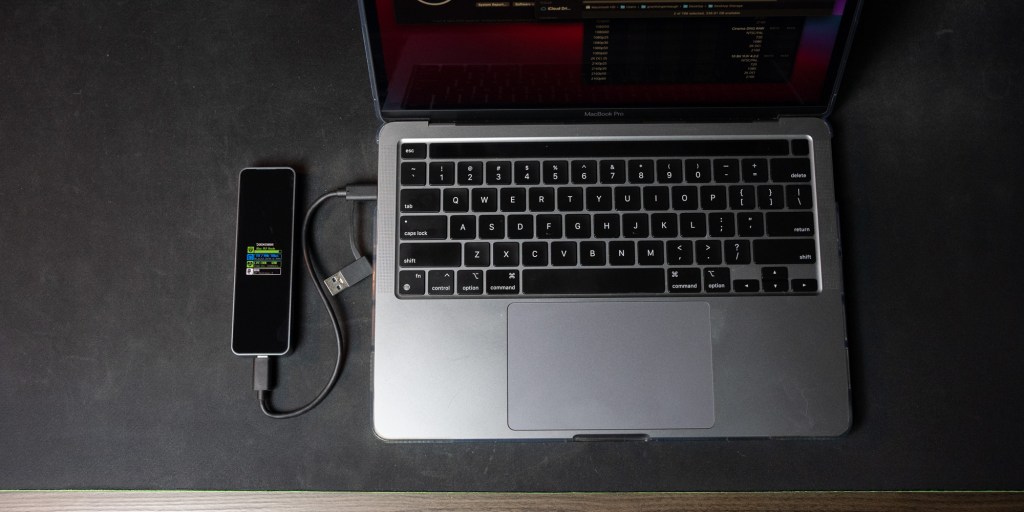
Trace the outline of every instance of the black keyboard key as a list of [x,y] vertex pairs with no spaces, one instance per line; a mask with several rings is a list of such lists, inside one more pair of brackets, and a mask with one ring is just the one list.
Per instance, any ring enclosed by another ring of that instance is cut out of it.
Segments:
[[714,166],[714,181],[721,183],[735,183],[739,181],[740,174],[739,163],[739,159],[715,159],[713,164]]
[[642,205],[641,191],[639,187],[617,187],[615,190],[615,206],[617,210],[624,211],[637,211],[641,209]]
[[734,210],[748,210],[756,208],[756,196],[755,187],[750,185],[729,186],[729,200],[730,208]]
[[575,242],[553,242],[550,248],[551,266],[575,266],[577,263],[577,246]]
[[762,282],[765,292],[776,293],[788,292],[788,281],[784,279],[763,279]]
[[598,169],[596,160],[576,160],[571,163],[572,182],[578,184],[592,184],[597,183],[598,175]]
[[457,273],[457,293],[460,295],[482,295],[484,288],[484,272],[481,270],[459,270]]
[[674,209],[679,210],[697,210],[699,206],[698,188],[694,186],[674,186],[672,189],[672,204]]
[[609,264],[619,266],[634,265],[636,261],[635,256],[635,244],[631,241],[614,241],[609,243],[608,247],[609,255]]
[[643,192],[644,208],[651,211],[662,210],[668,210],[670,202],[670,193],[668,187],[658,186],[649,186],[643,188]]
[[816,279],[794,279],[792,282],[792,291],[802,293],[812,293],[818,291],[818,283]]
[[565,237],[571,239],[585,239],[591,237],[591,216],[584,214],[574,214],[565,216]]
[[762,279],[781,279],[785,280],[788,279],[788,267],[764,267],[761,269]]
[[450,224],[449,237],[458,240],[467,240],[476,238],[476,229],[477,219],[475,216],[463,215],[450,216]]
[[621,184],[626,182],[626,173],[625,162],[622,160],[604,160],[600,162],[600,179],[601,183],[610,184]]
[[519,265],[519,244],[514,242],[499,242],[493,244],[492,261],[492,265],[498,267],[514,267]]
[[453,162],[431,162],[429,166],[429,181],[430,185],[453,185],[455,182],[455,166]]
[[622,217],[622,235],[626,238],[647,238],[649,235],[649,218],[647,214],[640,213],[638,214],[624,214]]
[[814,239],[760,239],[754,241],[753,249],[755,263],[773,265],[796,264],[811,264],[816,262],[816,246]]
[[704,268],[703,273],[705,291],[709,293],[722,293],[731,291],[731,285],[730,270],[727,268]]
[[424,143],[403,143],[400,147],[400,156],[404,159],[425,159],[427,152],[427,145]]
[[426,271],[413,270],[411,271],[400,271],[398,274],[398,288],[400,293],[408,295],[423,295],[426,290]]
[[751,263],[751,252],[749,240],[729,240],[724,243],[724,253],[726,263],[732,265],[743,265]]
[[404,267],[458,267],[461,263],[461,252],[462,248],[460,243],[442,242],[431,243],[425,242],[423,243],[399,243],[399,264]]
[[470,201],[469,189],[461,188],[446,188],[443,192],[443,207],[445,212],[469,212]]
[[492,161],[487,162],[485,170],[487,185],[506,185],[511,184],[513,175],[511,162],[505,161]]
[[501,215],[481,215],[479,218],[479,228],[478,232],[481,239],[494,240],[505,238],[505,218]]
[[761,209],[780,209],[784,207],[783,190],[785,189],[780,185],[762,185],[757,187],[758,193],[758,204]]
[[675,238],[678,234],[678,219],[676,215],[671,213],[658,213],[651,216],[651,236],[657,238]]
[[528,239],[533,238],[534,218],[530,215],[509,215],[507,219],[507,238],[512,239]]
[[671,241],[667,243],[667,256],[669,265],[691,265],[693,262],[693,247],[692,242],[687,240],[680,241]]
[[538,215],[536,218],[536,236],[540,239],[557,239],[562,238],[562,224],[563,220],[560,215]]
[[549,184],[567,184],[569,181],[570,172],[569,174],[568,162],[563,160],[559,160],[555,161],[545,161],[543,164],[543,171],[544,183]]
[[544,242],[527,242],[522,245],[522,258],[524,266],[548,266],[548,243]]
[[399,205],[401,213],[434,213],[440,211],[441,197],[441,189],[404,189],[400,191]]
[[701,270],[697,268],[670,268],[668,271],[668,291],[672,293],[698,293],[702,290],[701,281]]
[[475,188],[472,192],[472,208],[474,212],[496,212],[498,209],[498,189],[494,188]]
[[594,234],[595,238],[618,238],[620,235],[620,218],[618,214],[598,214],[594,216]]
[[663,265],[665,256],[664,244],[660,241],[643,240],[637,243],[637,260],[640,265]]
[[684,213],[679,215],[680,223],[679,222],[680,236],[688,238],[701,238],[707,236],[707,224],[705,214],[701,213]]
[[486,290],[488,294],[514,295],[519,294],[520,286],[519,271],[510,269],[503,269],[499,270],[486,270]]
[[458,179],[458,183],[461,185],[478,185],[483,184],[483,179],[484,171],[482,162],[476,161],[464,161],[458,163],[457,169]]
[[764,183],[768,181],[769,172],[768,171],[768,159],[758,158],[752,159],[744,159],[742,162],[742,176],[744,182],[755,183]]
[[711,160],[707,159],[689,159],[685,161],[685,172],[686,182],[691,183],[710,183],[712,176]]
[[502,211],[509,212],[522,212],[526,211],[527,205],[527,193],[525,188],[500,188],[500,206]]
[[733,280],[733,289],[735,292],[748,293],[758,292],[760,289],[760,285],[759,281],[750,279],[743,280]]
[[579,252],[580,260],[580,264],[584,266],[604,266],[606,261],[606,249],[605,242],[597,241],[586,241],[580,243]]
[[628,164],[628,174],[630,183],[647,184],[655,182],[656,174],[653,160],[642,159],[640,160],[630,160]]
[[526,294],[549,295],[563,295],[586,294],[590,295],[642,293],[661,293],[665,291],[665,271],[660,268],[623,268],[609,269],[527,269],[523,271],[523,289]]
[[402,162],[400,170],[400,184],[408,186],[425,185],[427,181],[426,163],[422,162]]
[[808,139],[795,139],[791,141],[792,151],[793,154],[799,156],[804,156],[808,155],[810,150],[809,143]]
[[432,270],[428,272],[428,293],[431,295],[453,295],[455,291],[455,270]]
[[402,216],[400,220],[399,235],[401,240],[442,240],[447,238],[448,219],[444,216]]
[[814,228],[814,218],[812,212],[768,212],[766,215],[766,231],[769,236],[813,236],[815,231]]
[[529,189],[529,210],[537,212],[547,212],[554,211],[556,204],[555,193],[554,188],[548,187],[534,187]]
[[771,160],[771,179],[775,182],[806,182],[810,181],[810,160],[806,158],[775,158]]
[[465,266],[470,267],[485,267],[490,266],[490,255],[491,251],[490,244],[486,242],[470,242],[465,244],[464,249],[464,258]]
[[514,175],[516,184],[522,184],[531,185],[540,183],[540,164],[536,161],[518,161],[514,163]]
[[764,228],[763,213],[759,212],[741,212],[737,214],[737,232],[739,236],[750,237],[759,237],[764,235]]
[[682,160],[678,159],[664,159],[657,162],[658,181],[661,183],[681,183],[683,177],[682,164]]
[[584,208],[584,193],[582,188],[578,187],[559,187],[557,191],[558,205],[558,209],[562,211],[582,211]]
[[787,204],[790,209],[809,209],[813,207],[813,202],[811,186],[809,185],[788,185],[786,188]]
[[697,263],[703,265],[718,265],[722,263],[722,246],[720,241],[716,240],[700,240],[695,242],[696,260]]
[[611,187],[586,187],[586,198],[587,210],[594,211],[610,211],[613,207],[613,195]]
[[715,237],[729,237],[734,236],[735,230],[735,218],[733,213],[714,213],[709,215],[708,221],[710,236]]
[[705,210],[722,210],[727,209],[727,189],[723,186],[705,186],[700,188],[701,200],[701,208]]

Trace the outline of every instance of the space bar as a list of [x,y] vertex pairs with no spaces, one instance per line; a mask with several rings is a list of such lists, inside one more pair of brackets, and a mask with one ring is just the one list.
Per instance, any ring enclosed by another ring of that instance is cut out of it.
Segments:
[[664,270],[660,268],[604,268],[600,269],[527,269],[523,271],[522,285],[523,293],[543,295],[609,294],[650,293],[664,293],[666,284]]

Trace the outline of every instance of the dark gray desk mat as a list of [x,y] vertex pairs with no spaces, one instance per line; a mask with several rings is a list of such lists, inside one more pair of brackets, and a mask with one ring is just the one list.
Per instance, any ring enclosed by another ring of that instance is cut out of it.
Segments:
[[[352,1],[139,2],[5,2],[0,8],[0,309],[0,488],[533,490],[1024,489],[1022,406],[1021,230],[1024,165],[1024,103],[1021,92],[1024,4],[1014,1],[969,2],[924,0],[868,3],[834,119],[856,421],[848,437],[832,440],[726,440],[632,444],[513,443],[385,444],[372,436],[370,411],[371,292],[365,282],[343,296],[352,345],[350,363],[336,390],[315,412],[294,421],[270,421],[260,414],[250,389],[250,362],[229,352],[236,172],[251,164],[290,164],[301,171],[303,204],[329,188],[375,177],[374,118],[356,8]],[[275,404],[298,404],[313,396],[327,377],[333,357],[330,329],[310,286],[303,281],[299,290],[297,351],[283,361]],[[332,205],[318,229],[322,259],[331,268],[348,260],[342,206]]]

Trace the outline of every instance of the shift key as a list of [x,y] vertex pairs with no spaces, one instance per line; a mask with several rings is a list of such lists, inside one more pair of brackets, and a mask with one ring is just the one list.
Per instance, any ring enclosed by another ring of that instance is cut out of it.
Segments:
[[812,239],[759,239],[753,241],[754,262],[758,264],[778,265],[783,264],[811,264],[816,262],[816,241]]
[[458,267],[461,263],[461,243],[400,243],[399,248],[399,262],[402,267]]

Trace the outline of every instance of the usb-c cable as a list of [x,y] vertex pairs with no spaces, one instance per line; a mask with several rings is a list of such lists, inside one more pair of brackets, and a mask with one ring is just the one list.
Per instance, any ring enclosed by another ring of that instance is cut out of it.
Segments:
[[376,185],[350,185],[342,189],[326,193],[320,197],[308,208],[302,224],[301,239],[304,263],[309,276],[312,280],[331,320],[335,333],[337,348],[337,357],[330,380],[315,398],[305,405],[290,411],[276,411],[270,404],[271,377],[269,356],[257,356],[253,362],[253,387],[263,413],[272,418],[292,418],[303,414],[311,410],[324,400],[339,379],[347,356],[347,343],[345,339],[339,313],[331,303],[330,297],[334,296],[351,286],[372,275],[372,266],[366,255],[361,255],[350,235],[350,241],[356,260],[338,272],[325,279],[320,278],[312,257],[311,238],[309,231],[313,214],[326,200],[334,198],[346,198],[351,201],[375,201],[377,196]]

